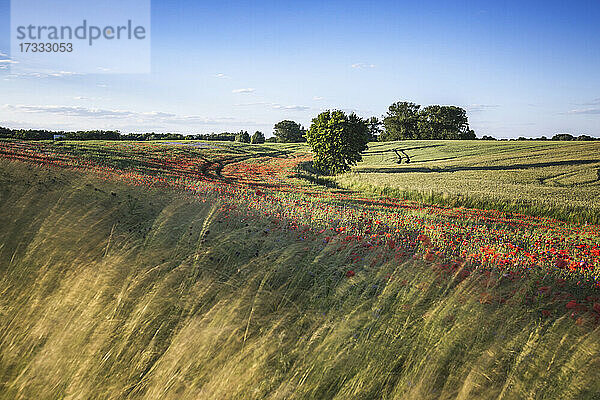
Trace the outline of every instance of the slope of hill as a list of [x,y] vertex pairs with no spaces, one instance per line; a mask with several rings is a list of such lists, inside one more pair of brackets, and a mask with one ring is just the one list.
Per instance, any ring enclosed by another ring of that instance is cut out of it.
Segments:
[[11,144],[1,146],[0,175],[0,270],[0,398],[167,398],[247,399],[280,398],[359,399],[399,398],[535,398],[592,399],[600,390],[600,299],[597,288],[600,253],[599,227],[486,211],[421,206],[413,203],[376,200],[342,192],[305,188],[289,176],[306,155],[292,148],[238,146],[218,149],[151,144],[155,150],[100,143],[59,150],[48,144]]

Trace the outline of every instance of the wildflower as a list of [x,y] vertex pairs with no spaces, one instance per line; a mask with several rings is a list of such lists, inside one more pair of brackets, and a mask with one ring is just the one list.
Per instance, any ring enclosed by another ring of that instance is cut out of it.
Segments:
[[542,286],[544,287],[539,287],[538,289],[541,293],[545,294],[549,292],[551,288],[548,286]]
[[349,278],[353,278],[351,277],[355,276],[355,272],[352,270],[348,270],[346,273],[346,277]]

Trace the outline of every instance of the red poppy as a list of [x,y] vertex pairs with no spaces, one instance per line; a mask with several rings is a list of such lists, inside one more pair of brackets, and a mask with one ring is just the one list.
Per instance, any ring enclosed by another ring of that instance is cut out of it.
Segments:
[[544,317],[549,317],[551,314],[551,312],[547,310],[542,310],[541,312]]
[[577,307],[578,305],[576,301],[572,300],[570,301],[566,304],[566,308],[569,309],[573,309]]
[[354,276],[355,276],[355,272],[352,270],[350,270],[346,272],[346,277],[350,278]]

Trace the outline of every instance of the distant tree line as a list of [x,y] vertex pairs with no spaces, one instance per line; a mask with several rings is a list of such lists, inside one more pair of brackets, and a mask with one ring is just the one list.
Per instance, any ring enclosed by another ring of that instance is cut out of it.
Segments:
[[70,140],[121,140],[121,134],[117,131],[94,130],[86,131],[67,132],[61,131],[37,130],[12,129],[0,127],[0,138],[11,138],[25,140],[52,140],[56,136]]
[[536,138],[531,138],[521,137],[514,139],[497,139],[491,136],[486,135],[482,136],[481,140],[496,140],[527,141],[596,141],[600,140],[600,138],[596,138],[588,135],[582,134],[578,136],[573,135],[568,133],[557,133],[550,138],[543,136]]
[[439,140],[448,139],[455,140],[476,139],[475,133],[469,126],[466,110],[460,107],[452,106],[431,105],[423,108],[418,104],[403,101],[395,103],[389,106],[387,114],[383,116],[383,130],[379,136],[379,141],[388,141],[414,139],[426,139]]
[[170,140],[193,140],[242,142],[247,143],[265,143],[265,137],[262,132],[256,131],[251,138],[247,131],[243,130],[237,133],[232,132],[228,132],[205,134],[197,134],[185,135],[178,133],[157,133],[153,132],[145,133],[135,133],[123,134],[118,131],[106,130],[74,131],[75,132],[63,131],[57,131],[30,129],[13,129],[0,127],[0,138],[10,138],[24,140],[112,140],[135,141]]

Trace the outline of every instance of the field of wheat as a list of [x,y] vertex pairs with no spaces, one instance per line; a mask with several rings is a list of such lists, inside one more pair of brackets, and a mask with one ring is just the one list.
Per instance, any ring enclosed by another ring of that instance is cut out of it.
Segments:
[[[595,399],[600,391],[600,226],[495,210],[456,208],[350,190],[342,186],[352,175],[333,179],[302,171],[311,156],[303,145],[255,145],[206,143],[40,142],[0,142],[0,370],[0,398],[195,399]],[[408,151],[412,162],[400,168],[414,168],[420,157]],[[370,153],[357,172],[377,162]],[[360,172],[366,181],[376,172]]]
[[490,141],[406,141],[402,142],[371,143],[363,161],[351,172],[336,179],[339,184],[346,187],[386,195],[432,203],[494,209],[550,216],[582,222],[600,223],[600,142]]

